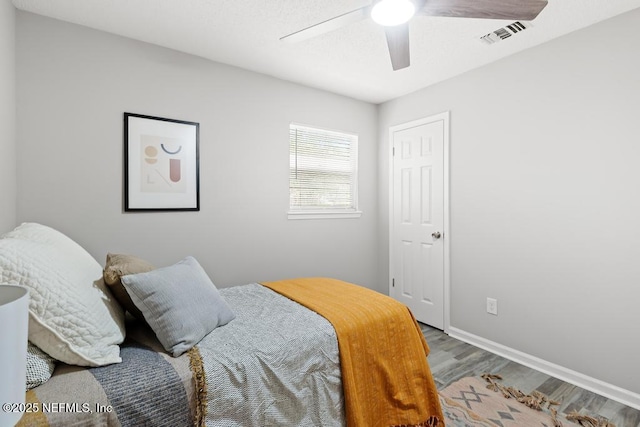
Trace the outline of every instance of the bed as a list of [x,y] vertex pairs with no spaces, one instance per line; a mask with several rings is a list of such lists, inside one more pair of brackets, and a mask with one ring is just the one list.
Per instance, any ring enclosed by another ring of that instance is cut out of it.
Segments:
[[[383,426],[444,426],[436,389],[427,363],[428,347],[411,312],[395,300],[360,286],[329,278],[301,278],[274,282],[256,283],[215,290],[233,313],[233,318],[218,325],[199,338],[193,346],[170,347],[154,321],[143,321],[128,314],[122,326],[126,339],[117,345],[120,363],[103,363],[99,366],[80,366],[76,363],[58,362],[51,378],[26,393],[26,412],[18,425],[33,426]],[[16,277],[3,272],[3,237],[0,241],[0,272],[3,283],[17,282]],[[171,321],[172,326],[197,314],[193,310]],[[166,277],[161,268],[138,274]],[[140,303],[130,287],[126,287],[134,301]],[[173,305],[182,297],[178,295],[170,299]],[[184,288],[182,294],[193,295]]]

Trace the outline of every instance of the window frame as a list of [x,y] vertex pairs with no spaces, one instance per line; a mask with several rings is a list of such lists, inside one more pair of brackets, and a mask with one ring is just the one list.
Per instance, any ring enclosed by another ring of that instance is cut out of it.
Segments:
[[[289,123],[289,144],[291,144],[291,132],[293,127],[306,128],[312,130],[342,134],[350,137],[354,137],[354,141],[350,144],[353,165],[352,190],[353,207],[349,208],[314,208],[292,207],[291,202],[291,197],[289,194],[289,208],[287,214],[289,220],[314,219],[349,219],[361,217],[362,212],[359,208],[358,190],[359,184],[359,167],[358,163],[359,153],[358,147],[359,143],[359,135],[355,133],[304,124],[295,122]],[[289,177],[291,176],[291,163],[289,163]],[[289,158],[291,159],[291,148],[289,148]],[[292,189],[290,184],[289,189]]]

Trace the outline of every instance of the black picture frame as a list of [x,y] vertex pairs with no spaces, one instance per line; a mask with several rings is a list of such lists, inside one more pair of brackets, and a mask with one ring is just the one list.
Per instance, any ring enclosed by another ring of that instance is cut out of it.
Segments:
[[124,212],[179,211],[200,211],[199,184],[199,123],[125,112],[124,117]]

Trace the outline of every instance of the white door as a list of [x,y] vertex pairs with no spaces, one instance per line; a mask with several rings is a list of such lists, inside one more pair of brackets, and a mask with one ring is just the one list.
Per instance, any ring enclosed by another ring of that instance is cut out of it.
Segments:
[[445,161],[448,156],[448,112],[439,115],[390,128],[390,139],[393,145],[390,247],[391,259],[390,273],[391,277],[390,295],[410,308],[417,320],[440,329],[445,329],[445,297],[445,275],[448,255],[447,234],[445,228],[447,210],[445,204],[447,187]]

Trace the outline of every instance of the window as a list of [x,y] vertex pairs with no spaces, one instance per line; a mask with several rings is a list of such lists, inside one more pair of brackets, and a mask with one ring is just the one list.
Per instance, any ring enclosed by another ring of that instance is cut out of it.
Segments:
[[290,206],[289,219],[316,218],[347,218],[358,217],[362,214],[357,210],[357,135],[291,124],[290,129]]

